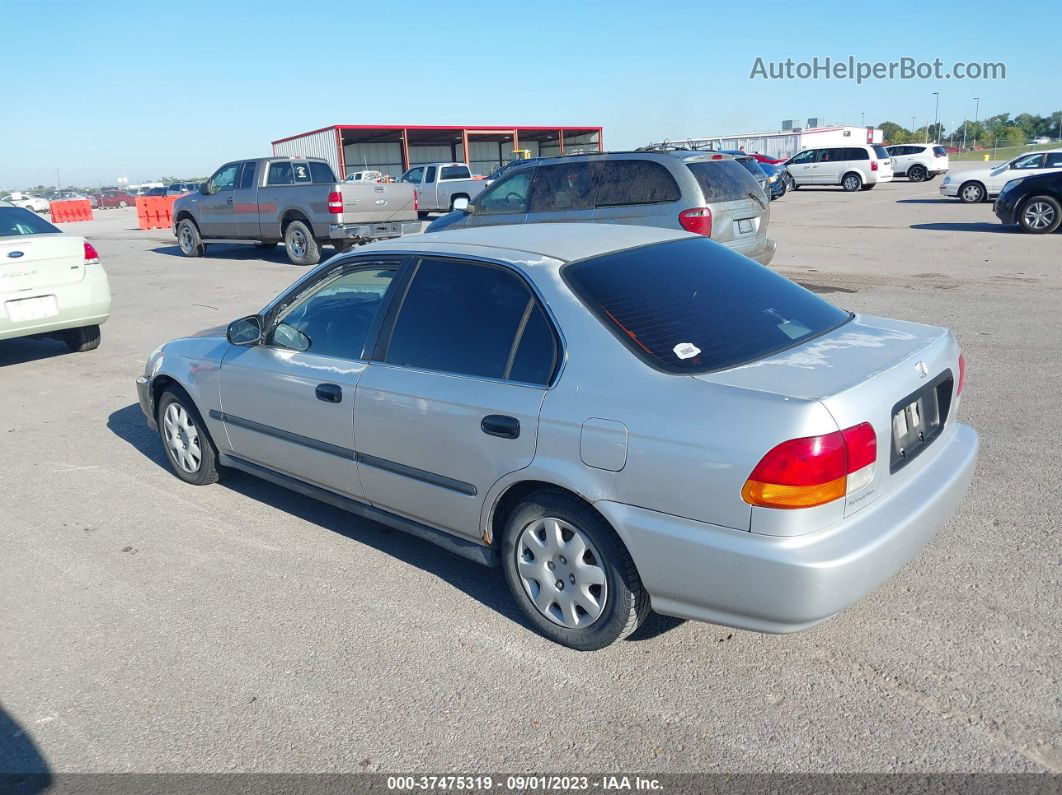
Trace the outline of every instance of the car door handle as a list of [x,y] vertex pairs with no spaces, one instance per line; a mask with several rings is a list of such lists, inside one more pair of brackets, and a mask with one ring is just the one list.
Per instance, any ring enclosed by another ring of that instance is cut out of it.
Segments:
[[342,391],[341,387],[335,384],[327,383],[318,385],[315,390],[315,394],[318,399],[326,402],[335,403],[340,403],[342,400]]
[[486,434],[502,438],[515,439],[519,437],[520,433],[520,425],[519,420],[513,417],[501,415],[486,415],[481,422],[481,430]]

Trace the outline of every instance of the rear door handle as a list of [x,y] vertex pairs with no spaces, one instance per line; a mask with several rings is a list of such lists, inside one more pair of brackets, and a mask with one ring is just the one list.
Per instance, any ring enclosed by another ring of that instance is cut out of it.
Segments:
[[515,439],[519,437],[520,433],[520,425],[519,420],[513,417],[502,415],[486,415],[481,422],[481,430],[486,434],[502,438]]
[[316,386],[315,392],[317,399],[327,402],[334,403],[340,403],[342,399],[342,391],[341,387],[335,384],[327,383]]

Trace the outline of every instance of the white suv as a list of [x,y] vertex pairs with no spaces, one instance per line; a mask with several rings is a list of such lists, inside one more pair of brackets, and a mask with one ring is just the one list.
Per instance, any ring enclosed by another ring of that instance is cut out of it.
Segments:
[[905,144],[885,147],[892,157],[895,176],[906,176],[910,182],[918,182],[929,180],[938,175],[949,171],[949,160],[947,152],[944,147],[937,144]]
[[887,150],[881,145],[823,147],[804,150],[789,160],[785,166],[792,178],[792,187],[797,188],[809,185],[840,185],[846,191],[869,190],[879,183],[890,182],[893,178],[892,161]]

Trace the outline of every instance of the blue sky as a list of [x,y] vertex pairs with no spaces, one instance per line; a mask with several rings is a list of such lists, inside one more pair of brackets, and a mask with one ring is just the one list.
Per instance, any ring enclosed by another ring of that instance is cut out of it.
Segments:
[[[926,27],[925,35],[912,35],[903,13],[885,7],[818,2],[750,4],[746,13],[706,3],[586,2],[338,2],[104,2],[39,0],[7,6],[3,49],[9,88],[0,125],[0,187],[54,183],[57,167],[65,184],[111,183],[123,173],[134,181],[167,175],[202,176],[227,159],[268,154],[271,139],[336,123],[603,124],[608,148],[630,147],[653,139],[779,128],[781,119],[817,116],[832,122],[865,123],[933,121],[933,90],[941,91],[940,117],[946,128],[973,114],[975,96],[981,96],[981,117],[1003,112],[1049,113],[1062,107],[1059,85],[1062,5],[1048,2],[1025,11],[968,0],[959,6],[905,4]],[[748,79],[755,59],[806,61],[850,56],[863,61],[893,61],[905,56],[927,61],[1004,61],[1007,80],[764,81]]]

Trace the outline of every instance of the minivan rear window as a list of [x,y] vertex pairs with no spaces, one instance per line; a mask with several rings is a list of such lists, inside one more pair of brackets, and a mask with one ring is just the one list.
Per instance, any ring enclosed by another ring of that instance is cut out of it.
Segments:
[[847,322],[851,315],[768,269],[703,237],[660,243],[572,263],[562,269],[563,278],[585,305],[636,355],[654,367],[672,374],[693,374],[728,368],[763,358],[812,339]]
[[755,193],[760,192],[759,185],[749,172],[736,160],[720,160],[716,161],[687,162],[686,164],[696,179],[704,195],[705,203],[723,202],[747,199],[750,192]]
[[944,157],[947,153],[944,147],[940,146],[934,146],[933,151],[934,155],[938,157]]
[[879,159],[888,159],[891,157],[888,151],[883,146],[879,145],[875,145],[871,148],[873,148],[876,154]]

